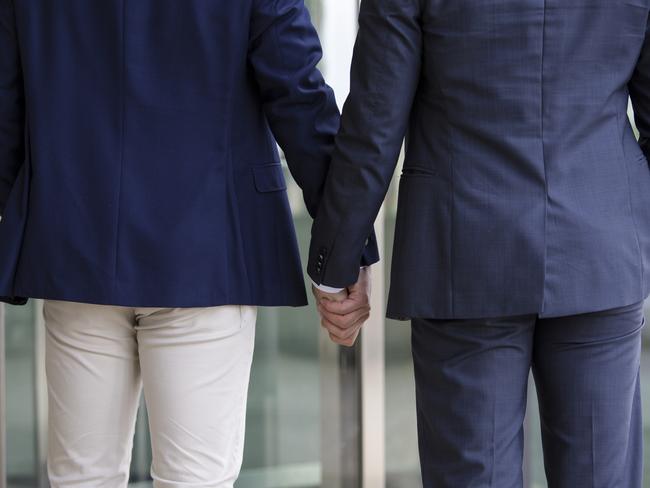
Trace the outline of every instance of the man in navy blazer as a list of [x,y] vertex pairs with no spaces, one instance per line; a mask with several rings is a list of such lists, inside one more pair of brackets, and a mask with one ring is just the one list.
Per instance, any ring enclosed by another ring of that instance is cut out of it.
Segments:
[[[240,467],[247,382],[251,357],[255,306],[298,306],[307,304],[304,282],[277,144],[281,146],[310,213],[316,214],[340,117],[333,94],[316,68],[322,49],[302,0],[101,0],[0,0],[0,296],[4,302],[23,304],[30,298],[45,298],[51,442],[47,450],[51,486],[124,486],[128,477],[129,446],[138,398],[141,365],[152,429],[154,486],[231,487]],[[376,261],[372,239],[362,265]],[[90,398],[97,402],[96,408],[86,408]],[[129,358],[128,372],[120,358]]]
[[[412,322],[420,449],[424,486],[428,488],[522,487],[523,424],[528,376],[532,367],[540,403],[546,471],[550,487],[642,487],[642,438],[639,371],[643,302],[650,289],[650,0],[363,0],[351,84],[324,195],[313,230],[308,272],[316,284],[343,289],[359,279],[359,257],[390,182],[406,135],[406,157],[400,183],[388,316]],[[358,328],[351,303],[323,305],[324,321],[332,330]],[[631,94],[641,138],[640,146],[626,114]]]
[[303,190],[308,210],[313,213],[318,203],[339,118],[334,96],[316,69],[322,51],[302,0],[219,2],[188,1],[101,2],[57,1],[31,2],[2,0],[2,56],[0,60],[0,205],[0,292],[9,302],[22,303],[28,298],[51,298],[122,306],[210,306],[235,303],[296,306],[306,304],[305,288],[276,142],[283,148],[293,176]]

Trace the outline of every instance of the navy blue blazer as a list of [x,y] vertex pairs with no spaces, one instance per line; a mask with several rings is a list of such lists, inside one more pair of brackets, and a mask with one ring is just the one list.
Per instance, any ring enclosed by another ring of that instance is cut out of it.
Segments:
[[[567,315],[617,307],[643,300],[650,290],[650,52],[649,0],[363,0],[352,71],[351,93],[345,107],[323,201],[314,226],[308,271],[315,282],[342,287],[356,281],[364,241],[387,190],[406,133],[406,159],[400,180],[397,221],[388,315],[397,318],[471,318],[537,313],[543,316]],[[626,113],[631,93],[642,143],[638,145]]]
[[333,94],[316,68],[322,49],[302,0],[140,0],[131,2],[120,0],[0,0],[0,287],[3,301],[22,304],[30,297],[130,306],[190,307],[227,304],[306,305],[305,287],[276,140],[285,152],[291,172],[303,190],[309,212],[316,211],[340,118]]

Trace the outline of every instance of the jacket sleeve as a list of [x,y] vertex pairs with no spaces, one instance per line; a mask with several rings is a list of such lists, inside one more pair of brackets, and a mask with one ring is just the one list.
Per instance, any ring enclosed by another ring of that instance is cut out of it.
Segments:
[[303,0],[255,0],[253,8],[249,49],[249,60],[260,89],[264,110],[275,138],[284,152],[292,175],[303,191],[305,203],[310,214],[314,216],[320,200],[334,142],[334,137],[339,128],[340,116],[332,89],[326,84],[317,66],[322,56],[321,44]]
[[650,161],[650,19],[649,17],[645,41],[634,73],[628,86],[633,106],[635,122],[640,133],[640,144],[645,155]]
[[24,127],[25,113],[23,90],[23,84],[16,30],[16,24],[13,0],[0,0],[0,217],[3,213],[8,197],[24,159]]
[[308,272],[314,282],[340,287],[348,286],[357,281],[359,258],[388,189],[402,146],[420,76],[422,48],[421,13],[420,0],[363,0],[361,4],[358,35],[353,56],[351,79],[351,92],[346,102],[323,198],[313,227]]

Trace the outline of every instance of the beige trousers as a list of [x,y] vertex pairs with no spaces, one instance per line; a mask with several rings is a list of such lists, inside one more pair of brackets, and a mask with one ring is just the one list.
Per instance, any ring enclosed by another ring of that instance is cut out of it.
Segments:
[[253,351],[257,308],[249,306],[231,306],[200,308],[131,308],[46,300],[44,306],[46,333],[46,366],[49,428],[47,469],[52,488],[120,488],[127,487],[136,415],[142,387],[145,396],[152,442],[152,474],[155,488],[195,487],[200,488],[231,488],[239,473],[242,461],[247,393]]

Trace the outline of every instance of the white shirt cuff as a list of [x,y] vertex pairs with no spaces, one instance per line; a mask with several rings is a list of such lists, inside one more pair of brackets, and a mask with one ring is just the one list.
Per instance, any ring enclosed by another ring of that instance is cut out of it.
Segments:
[[344,288],[337,288],[331,287],[324,285],[320,285],[316,284],[312,279],[312,285],[320,291],[330,294],[335,294],[339,293],[344,290],[346,289]]
[[[325,293],[334,294],[339,293],[345,290],[345,288],[339,288],[331,287],[321,284],[316,284],[312,279],[312,283],[314,287],[321,291]],[[367,266],[363,266],[359,269],[363,269],[367,268]]]

